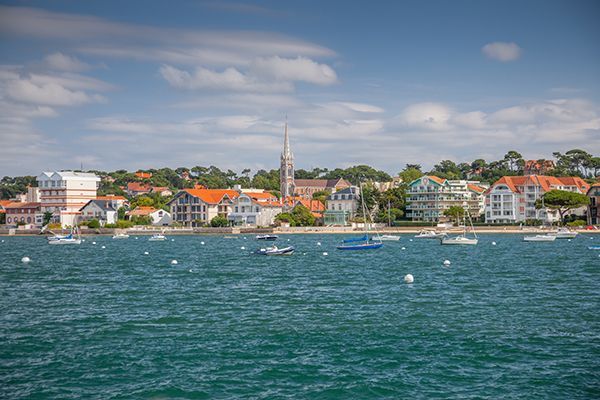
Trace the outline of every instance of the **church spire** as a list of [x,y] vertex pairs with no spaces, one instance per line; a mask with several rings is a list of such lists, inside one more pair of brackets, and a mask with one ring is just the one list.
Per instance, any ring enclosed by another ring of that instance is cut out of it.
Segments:
[[284,200],[294,195],[295,186],[294,177],[294,170],[293,155],[290,148],[289,139],[287,119],[287,114],[284,131],[284,146],[282,154],[281,152],[280,175],[280,186],[281,196]]
[[282,156],[289,157],[291,158],[291,152],[289,142],[288,127],[287,118],[287,114],[286,116],[285,128],[284,139],[284,147]]

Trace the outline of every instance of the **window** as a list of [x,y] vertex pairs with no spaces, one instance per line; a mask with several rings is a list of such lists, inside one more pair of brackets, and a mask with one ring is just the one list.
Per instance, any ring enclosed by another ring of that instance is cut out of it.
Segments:
[[11,217],[8,217],[7,219],[7,223],[10,223],[11,221]]

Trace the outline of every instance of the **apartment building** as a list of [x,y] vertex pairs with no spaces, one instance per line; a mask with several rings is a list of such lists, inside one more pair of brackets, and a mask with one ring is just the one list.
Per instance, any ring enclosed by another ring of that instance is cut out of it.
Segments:
[[[541,198],[547,192],[551,190],[560,190],[571,191],[586,194],[590,185],[578,177],[558,177],[538,175],[529,175],[527,176],[504,176],[492,185],[486,194],[485,205],[485,219],[487,223],[518,223],[527,220],[538,220],[548,223],[556,222],[560,218],[558,212],[542,208],[536,210],[536,201]],[[580,210],[579,213],[583,214],[586,210]]]
[[477,181],[461,180],[449,180],[433,176],[423,176],[410,183],[408,193],[407,216],[416,221],[439,222],[447,219],[442,213],[452,206],[459,206],[465,208],[473,219],[477,218],[484,212],[486,187]]
[[167,204],[170,208],[173,222],[179,223],[188,227],[198,227],[209,223],[216,215],[227,218],[232,209],[235,200],[239,195],[239,191],[228,189],[185,189],[178,192],[171,201]]

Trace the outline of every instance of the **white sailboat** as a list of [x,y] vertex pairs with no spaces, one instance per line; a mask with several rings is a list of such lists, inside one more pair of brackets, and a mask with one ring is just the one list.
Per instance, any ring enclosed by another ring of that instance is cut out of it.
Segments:
[[168,238],[164,235],[164,230],[160,232],[162,233],[153,234],[148,240],[151,241],[164,241]]
[[467,215],[470,223],[471,229],[473,233],[474,237],[471,238],[467,237],[466,224],[466,219],[463,215],[463,232],[456,236],[450,237],[446,236],[442,237],[441,242],[442,245],[478,245],[478,238],[475,232],[471,218],[467,208],[465,210],[465,215]]
[[78,245],[82,243],[81,239],[79,229],[76,224],[71,230],[70,234],[66,235],[55,235],[52,237],[48,237],[48,244],[53,245],[63,245],[74,244]]
[[413,237],[420,239],[439,239],[444,237],[448,234],[444,232],[439,232],[435,230],[431,229],[423,229],[416,235]]

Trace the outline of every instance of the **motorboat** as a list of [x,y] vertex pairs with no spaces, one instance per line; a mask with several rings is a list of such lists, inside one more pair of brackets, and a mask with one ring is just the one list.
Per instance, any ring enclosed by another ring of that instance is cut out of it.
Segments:
[[128,234],[122,233],[118,233],[113,236],[112,239],[128,239],[130,236]]
[[448,234],[444,232],[438,232],[434,230],[430,229],[423,229],[425,230],[421,230],[418,234],[414,236],[415,238],[424,239],[439,239],[444,237]]
[[400,240],[400,236],[392,235],[381,235],[377,238],[381,241],[396,241]]
[[165,235],[161,233],[159,234],[154,234],[147,240],[152,241],[164,241],[167,239]]
[[264,235],[258,235],[255,237],[257,241],[258,240],[273,241],[278,239],[278,236],[276,235],[271,235],[268,234]]
[[557,239],[558,238],[554,235],[544,234],[546,235],[543,235],[525,236],[523,240],[527,242],[551,242]]
[[577,237],[578,233],[579,232],[572,231],[567,228],[558,228],[557,232],[550,233],[550,235],[556,236],[556,239],[573,239]]
[[278,256],[291,255],[294,253],[295,249],[293,246],[289,246],[281,249],[276,246],[271,246],[273,247],[268,247],[259,249],[254,252],[254,254],[270,256]]
[[469,238],[462,234],[457,236],[452,237],[448,237],[446,236],[441,239],[441,244],[444,245],[477,245],[478,243],[478,238]]

